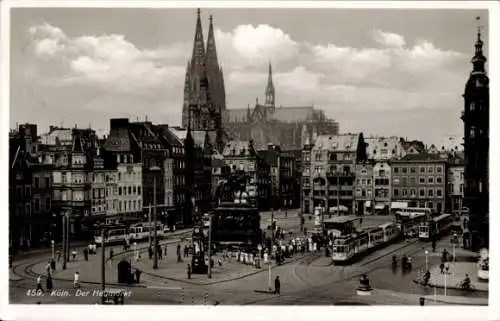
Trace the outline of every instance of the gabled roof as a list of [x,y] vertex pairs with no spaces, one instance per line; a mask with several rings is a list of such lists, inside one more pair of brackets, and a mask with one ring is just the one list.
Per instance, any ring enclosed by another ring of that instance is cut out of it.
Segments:
[[182,142],[177,136],[172,133],[171,128],[165,125],[158,125],[157,128],[158,128],[160,133],[168,143],[172,146],[181,147],[183,146]]
[[356,152],[358,143],[359,135],[357,134],[341,134],[337,135],[320,135],[317,137],[312,150],[327,150],[337,152]]
[[109,135],[104,144],[103,147],[105,150],[113,152],[125,152],[131,150],[131,139],[129,131],[127,128],[119,127],[121,128],[112,128]]
[[314,109],[311,105],[306,107],[281,107],[275,108],[274,113],[268,114],[268,118],[277,121],[286,123],[303,122],[314,119],[318,112],[322,112]]
[[56,129],[48,133],[41,134],[40,139],[41,137],[41,143],[44,145],[72,145],[73,142],[72,129],[68,129],[67,128],[63,129]]
[[398,137],[368,137],[364,139],[366,144],[367,150],[367,159],[373,159],[378,160],[399,158],[405,155],[406,151],[404,148],[402,143]]

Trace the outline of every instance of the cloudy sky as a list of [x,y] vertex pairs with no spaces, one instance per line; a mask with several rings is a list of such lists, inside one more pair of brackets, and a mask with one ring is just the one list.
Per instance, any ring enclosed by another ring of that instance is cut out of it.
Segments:
[[[423,140],[427,143],[441,142],[444,135],[462,135],[462,123],[459,117],[463,104],[461,95],[471,67],[469,61],[473,53],[477,22],[473,19],[480,15],[486,40],[488,36],[487,11],[465,10],[235,9],[205,9],[201,11],[205,39],[208,32],[208,16],[213,13],[219,59],[224,71],[228,109],[243,108],[255,102],[256,97],[262,99],[266,82],[268,61],[272,60],[277,102],[285,107],[312,105],[325,110],[329,116],[339,121],[342,133],[363,131],[366,135],[394,135]],[[13,128],[17,122],[36,122],[44,132],[49,124],[92,127],[107,130],[110,117],[146,118],[161,123],[180,124],[185,66],[191,55],[196,16],[196,9],[51,9],[13,9],[11,13],[11,96],[10,123]]]

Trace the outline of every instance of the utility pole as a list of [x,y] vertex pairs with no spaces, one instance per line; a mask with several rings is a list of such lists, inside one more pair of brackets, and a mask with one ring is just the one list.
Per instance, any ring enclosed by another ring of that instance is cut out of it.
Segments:
[[340,172],[337,171],[337,209],[336,207],[337,212],[337,216],[340,216]]
[[151,234],[152,223],[151,216],[151,212],[152,208],[150,203],[148,206],[148,220],[149,224],[148,231],[148,243],[151,248],[152,243],[151,240],[152,239]]
[[105,294],[104,296],[105,290],[105,230],[106,229],[102,228],[101,233],[102,244],[101,263],[101,286],[102,292],[101,296],[102,304],[104,304],[105,298]]
[[62,269],[65,270],[66,268],[66,245],[67,247],[66,242],[66,215],[65,213],[62,217],[62,234],[63,250],[62,248],[63,264]]
[[[157,241],[157,223],[156,206],[157,208],[156,201],[156,175],[153,175],[153,217],[154,223],[153,248],[154,260],[153,269],[157,269],[158,267],[158,262]],[[154,174],[158,173],[158,172],[162,173],[160,168],[155,166],[150,169]]]
[[212,214],[210,214],[209,217],[209,222],[208,241],[208,267],[207,272],[209,280],[210,279],[212,278],[212,269],[211,258],[212,242],[211,237],[212,239]]
[[157,242],[157,225],[156,204],[156,176],[154,176],[153,179],[153,203],[154,209],[153,207],[154,225],[154,243],[153,247],[154,253],[154,260],[153,269],[157,269],[158,267],[158,263]]

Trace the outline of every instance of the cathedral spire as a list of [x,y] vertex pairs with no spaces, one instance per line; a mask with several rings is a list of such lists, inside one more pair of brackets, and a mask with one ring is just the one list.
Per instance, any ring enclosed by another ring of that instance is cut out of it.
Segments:
[[215,41],[213,26],[213,17],[211,14],[209,17],[210,24],[209,22],[209,29],[207,42],[206,55],[206,65],[209,67],[214,67],[218,69],[219,68]]
[[[485,72],[485,64],[487,60],[483,53],[483,42],[481,38],[481,32],[482,26],[478,24],[477,29],[477,39],[475,45],[475,53],[471,61],[473,65],[473,73],[481,73]],[[476,17],[476,19],[479,23],[480,18],[481,17]]]
[[205,52],[203,32],[202,27],[200,14],[200,10],[198,7],[197,12],[197,17],[195,35],[194,39],[192,56],[191,65],[192,68],[202,68],[204,64],[205,56]]
[[265,92],[265,104],[269,106],[275,106],[275,93],[272,76],[272,70],[271,61],[269,61],[268,78],[268,80]]

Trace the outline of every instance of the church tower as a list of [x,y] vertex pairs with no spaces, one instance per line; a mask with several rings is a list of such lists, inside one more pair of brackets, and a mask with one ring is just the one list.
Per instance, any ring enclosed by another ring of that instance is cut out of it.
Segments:
[[272,76],[272,69],[271,62],[269,62],[268,76],[268,80],[267,85],[265,91],[265,104],[266,106],[275,107],[275,91]]
[[192,56],[187,65],[185,78],[182,123],[183,128],[191,127],[189,128],[194,131],[207,131],[215,134],[216,140],[215,145],[219,150],[223,145],[223,120],[226,114],[226,107],[224,82],[222,68],[218,62],[214,33],[213,22],[212,16],[210,16],[210,23],[206,48],[204,41],[200,9],[197,9],[197,16]]
[[473,67],[465,87],[464,97],[464,110],[461,117],[464,124],[464,150],[465,156],[464,185],[464,204],[469,210],[470,248],[476,250],[483,246],[488,246],[489,236],[488,218],[489,214],[489,169],[488,165],[489,153],[489,80],[485,68],[486,58],[483,53],[483,42],[481,38],[481,27],[478,27],[477,38],[475,45],[475,53],[471,61]]

